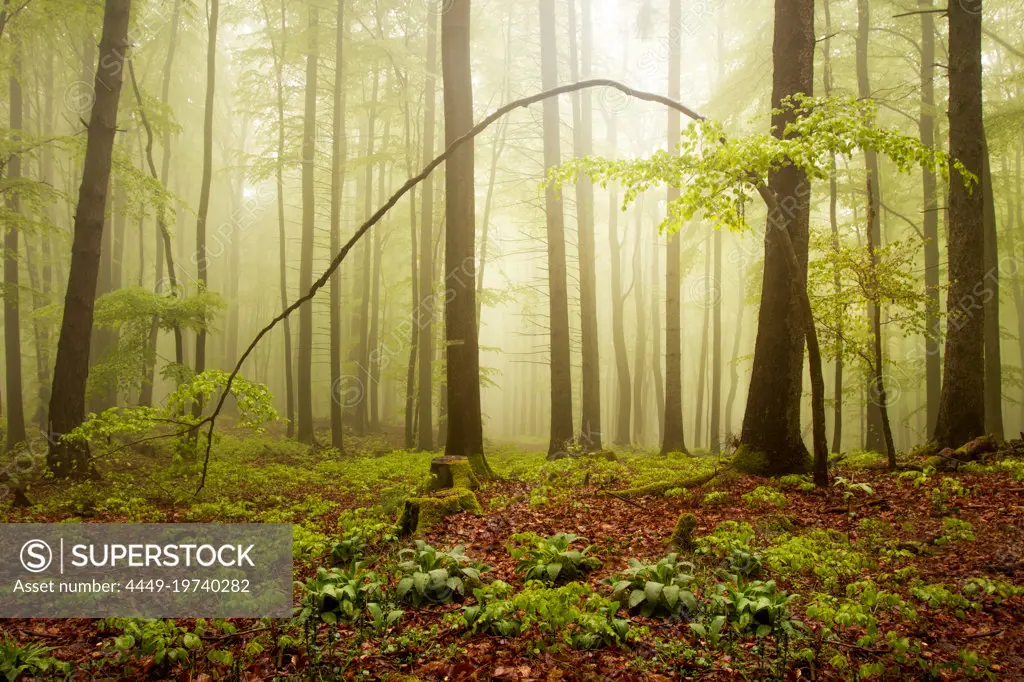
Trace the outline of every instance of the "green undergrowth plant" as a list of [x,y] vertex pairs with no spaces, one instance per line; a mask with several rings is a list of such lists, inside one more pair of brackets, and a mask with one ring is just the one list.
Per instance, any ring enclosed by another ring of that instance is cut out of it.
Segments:
[[785,507],[788,502],[785,494],[770,486],[759,486],[741,497],[750,509],[763,509],[771,507],[780,509]]
[[600,567],[603,563],[593,555],[594,545],[587,545],[582,549],[570,548],[574,545],[585,543],[586,539],[571,533],[559,533],[547,538],[542,538],[533,533],[520,533],[510,536],[508,547],[510,553],[517,562],[516,572],[522,574],[525,580],[535,580],[550,584],[574,580]]
[[462,597],[469,591],[482,587],[482,575],[492,568],[465,555],[464,546],[459,545],[447,552],[440,551],[421,540],[416,540],[414,549],[405,549],[398,553],[400,558],[407,557],[398,565],[404,576],[399,582],[396,589],[398,598],[419,607],[424,603],[445,604]]
[[612,599],[629,609],[637,611],[645,617],[659,617],[689,620],[689,616],[697,610],[697,601],[690,587],[694,580],[692,563],[678,561],[678,554],[671,553],[654,564],[644,564],[635,559],[629,559],[629,568],[617,579],[611,578],[603,581],[612,586]]
[[375,572],[367,570],[359,561],[347,568],[319,568],[314,578],[304,583],[297,583],[303,594],[302,605],[296,619],[298,623],[315,629],[319,621],[329,624],[340,622],[352,623],[361,618],[368,604],[377,600],[381,593],[382,585]]
[[5,634],[0,644],[0,673],[7,682],[30,678],[49,679],[54,678],[58,675],[69,675],[71,671],[71,663],[63,662],[49,655],[53,648],[30,642],[21,644]]
[[478,603],[463,608],[463,619],[472,632],[487,632],[508,637],[532,633],[540,646],[563,645],[578,649],[594,649],[624,644],[632,633],[629,622],[616,616],[620,604],[596,593],[587,585],[575,581],[559,587],[550,587],[538,581],[528,581],[521,591],[513,593],[508,585],[500,583],[474,591]]

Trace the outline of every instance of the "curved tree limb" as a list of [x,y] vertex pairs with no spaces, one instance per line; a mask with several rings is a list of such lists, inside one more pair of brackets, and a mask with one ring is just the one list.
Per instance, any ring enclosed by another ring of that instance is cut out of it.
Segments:
[[534,95],[512,101],[496,110],[455,141],[441,154],[428,163],[419,174],[409,179],[369,218],[363,223],[337,253],[326,270],[314,282],[307,293],[298,298],[260,330],[239,358],[211,414],[199,423],[197,428],[208,424],[206,449],[200,481],[195,494],[199,493],[205,485],[212,448],[212,436],[216,421],[230,392],[231,384],[245,362],[263,338],[301,306],[312,299],[328,282],[332,273],[338,268],[358,241],[376,224],[410,191],[424,180],[456,150],[479,135],[490,126],[511,112],[553,97],[586,89],[602,87],[617,91],[628,97],[660,104],[675,110],[694,120],[705,120],[704,116],[676,101],[658,94],[634,89],[622,83],[609,79],[590,79],[575,83],[563,85]]

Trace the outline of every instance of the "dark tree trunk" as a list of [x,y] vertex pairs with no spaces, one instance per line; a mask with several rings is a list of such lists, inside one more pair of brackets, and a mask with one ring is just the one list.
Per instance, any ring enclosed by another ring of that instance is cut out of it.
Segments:
[[[881,425],[884,450],[890,471],[896,469],[895,449],[888,410],[888,398],[883,373],[884,367],[881,305],[873,305],[871,309],[872,356],[871,367],[872,396],[878,409]],[[874,201],[875,196],[870,175],[867,181],[868,213],[868,228],[866,232],[867,247],[871,270],[868,285],[875,292],[878,287],[878,261],[875,245],[875,232],[872,228],[878,208]]]
[[[545,201],[548,266],[550,352],[550,385],[551,417],[548,455],[564,452],[573,439],[573,420],[571,374],[571,357],[568,312],[566,253],[562,200],[550,183],[545,190]],[[546,90],[558,86],[558,56],[555,36],[556,24],[554,3],[549,0],[540,0],[540,21],[542,88]],[[550,98],[543,102],[544,162],[545,171],[560,165],[560,120],[558,99]]]
[[95,99],[90,118],[83,174],[74,226],[71,264],[54,372],[54,383],[51,391],[48,466],[56,477],[88,475],[92,470],[87,445],[60,440],[61,436],[78,426],[84,418],[86,384],[88,375],[89,341],[102,242],[103,225],[125,55],[129,47],[127,38],[131,0],[106,0],[100,52],[95,82]]
[[[316,132],[318,48],[318,8],[311,5],[308,21],[309,41],[306,59],[304,119],[302,154],[302,237],[300,249],[299,290],[304,293],[312,286],[312,278],[315,230],[315,216],[314,157]],[[299,308],[299,324],[297,388],[297,439],[303,443],[313,443],[312,390],[312,377],[313,313],[311,301],[307,301]]]
[[[209,284],[206,236],[206,225],[209,211],[212,176],[213,150],[213,124],[216,75],[217,33],[218,28],[220,0],[210,0],[208,21],[207,72],[204,123],[203,152],[203,168],[197,219],[197,237],[196,260],[200,288],[206,290]],[[206,370],[206,331],[205,326],[198,332],[196,341],[195,368],[196,375]],[[193,406],[193,415],[198,416],[201,412],[203,405],[197,401]]]
[[[580,284],[582,380],[581,445],[588,451],[603,450],[602,439],[601,403],[595,260],[594,213],[594,196],[592,180],[586,174],[582,174],[576,186],[577,198],[578,252]],[[581,0],[581,22],[579,60],[577,60],[575,0],[569,0],[570,26],[570,77],[573,82],[590,79],[592,58],[590,0]],[[592,154],[593,142],[592,103],[590,91],[585,90],[573,95],[574,127],[574,150],[577,157],[586,157]]]
[[[809,455],[801,437],[800,421],[805,328],[801,323],[800,297],[794,286],[795,280],[807,277],[810,184],[805,175],[795,168],[789,167],[769,176],[769,188],[779,199],[802,278],[789,271],[781,239],[773,233],[780,228],[770,220],[766,224],[764,273],[753,364],[741,439],[745,448],[766,454],[770,474],[806,471]],[[776,0],[773,55],[774,67],[772,106],[777,109],[786,97],[798,93],[813,94],[813,0]],[[781,135],[792,114],[773,114],[772,125],[776,135]]]
[[[419,339],[417,420],[418,432],[417,444],[420,450],[433,450],[433,392],[432,371],[434,356],[434,321],[440,301],[434,295],[435,288],[433,251],[434,245],[434,196],[433,175],[423,181],[419,247],[419,291],[421,303],[417,310],[417,323]],[[423,140],[423,155],[424,165],[433,158],[435,145],[436,93],[435,71],[437,64],[437,12],[429,12],[427,45]]]
[[739,373],[738,364],[740,347],[743,331],[744,312],[746,301],[746,285],[745,281],[746,271],[740,268],[736,273],[738,285],[735,329],[733,331],[733,342],[730,366],[730,383],[725,406],[725,431],[731,440],[733,436],[732,425],[735,399],[738,391],[739,379]]
[[[344,50],[347,34],[347,24],[344,12],[345,0],[338,0],[336,24],[335,78],[333,90],[333,130],[331,188],[330,247],[332,256],[341,249],[340,225],[347,153],[346,126],[346,110]],[[330,278],[330,350],[331,392],[330,413],[332,446],[343,453],[344,449],[342,402],[339,391],[342,380],[342,361],[341,306],[342,286],[341,269],[337,268]]]
[[[842,337],[842,327],[840,326],[834,370],[833,402],[833,435],[831,451],[841,452],[843,431],[844,345]],[[829,0],[824,0],[823,5],[825,20],[824,55],[823,79],[826,98],[832,95],[834,77],[832,67],[832,26]],[[833,247],[839,249],[838,204],[838,189],[836,156],[833,152],[830,161],[831,172],[829,179],[829,219]],[[843,285],[837,270],[833,283],[837,295],[841,294]]]
[[[662,453],[675,452],[688,452],[685,443],[682,412],[680,270],[680,237],[677,231],[669,236],[666,260],[666,365],[664,409],[664,426],[661,447]],[[682,48],[677,32],[670,40],[668,97],[677,101],[680,97]],[[680,140],[681,124],[680,112],[671,108],[668,112],[668,153],[675,153]],[[679,27],[682,21],[681,0],[670,0],[669,27]],[[667,199],[670,204],[680,196],[679,187],[669,186]]]
[[[494,477],[484,455],[481,412],[478,331],[476,315],[474,165],[474,145],[470,142],[457,149],[447,161],[446,177],[445,287],[454,290],[454,296],[448,295],[445,311],[445,334],[447,345],[446,414],[447,419],[446,456],[467,456],[477,477],[489,478]],[[450,145],[473,126],[472,89],[470,49],[470,0],[452,0],[442,18],[442,57],[445,133],[446,145]]]
[[[923,167],[922,175],[925,284],[927,301],[925,350],[927,434],[933,433],[936,425],[941,393],[941,381],[942,365],[940,340],[941,334],[939,288],[939,212],[937,198],[937,177],[934,171]],[[935,95],[934,91],[935,63],[935,34],[934,15],[930,12],[934,0],[919,0],[919,7],[924,10],[921,16],[921,63],[920,78],[922,98],[919,125],[920,137],[923,144],[928,147],[934,147],[936,140]]]
[[1001,441],[1004,436],[1002,408],[1002,375],[999,302],[1000,303],[998,236],[994,196],[989,154],[986,143],[983,153],[982,162],[982,182],[984,210],[984,245],[985,357],[984,394],[985,432]]
[[[50,346],[52,329],[49,320],[38,320],[37,362],[38,404],[34,419],[41,433],[46,433],[48,419],[47,410],[50,398],[51,374],[51,355]],[[40,265],[41,277],[36,308],[48,305],[52,302],[53,261],[51,253],[51,235],[44,230],[40,236],[41,261]],[[40,136],[54,133],[53,103],[54,79],[53,55],[45,55],[44,84],[44,102],[41,119],[37,121],[37,131]],[[47,185],[53,185],[53,154],[48,146],[41,151],[39,156],[40,180]],[[43,208],[45,220],[52,225],[56,223],[53,206]]]
[[[4,237],[4,298],[4,332],[6,388],[8,395],[6,440],[5,449],[9,450],[26,439],[22,378],[21,332],[19,304],[20,295],[19,272],[19,224],[7,224]],[[12,131],[12,143],[18,144],[23,123],[22,112],[21,64],[18,45],[16,43],[12,72],[9,83],[10,127]],[[21,178],[21,156],[15,152],[6,161],[9,181],[16,184]],[[12,192],[7,199],[8,208],[15,214],[20,213],[20,199],[18,194]]]
[[[870,8],[868,0],[858,0],[858,31],[856,43],[856,66],[859,98],[868,99],[872,98],[868,65],[870,25]],[[870,399],[867,405],[867,434],[864,446],[868,451],[884,452],[886,447],[883,429],[881,408],[878,402],[879,396],[869,392]],[[865,164],[868,180],[867,186],[870,192],[869,203],[875,207],[880,207],[880,181],[878,157],[877,152],[869,149],[865,151]],[[880,209],[870,211],[871,217],[868,227],[871,233],[869,237],[873,245],[881,245]],[[875,317],[874,305],[869,303],[867,311],[869,326],[873,324]],[[874,386],[874,378],[869,376],[869,380]]]
[[[985,385],[984,228],[984,188],[976,186],[968,190],[956,169],[951,171],[949,195],[947,328],[942,389],[935,438],[942,446],[957,447],[985,433]],[[949,29],[949,153],[983,182],[984,134],[982,111],[981,10],[980,0],[966,7],[964,3],[953,2],[948,5]]]

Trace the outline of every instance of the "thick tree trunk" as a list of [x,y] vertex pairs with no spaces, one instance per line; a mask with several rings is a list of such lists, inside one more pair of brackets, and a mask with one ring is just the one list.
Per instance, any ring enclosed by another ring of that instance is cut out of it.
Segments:
[[[573,423],[570,338],[569,331],[566,254],[563,208],[561,198],[552,185],[548,183],[545,193],[545,201],[548,267],[550,355],[550,385],[551,419],[548,451],[550,456],[564,451],[573,439]],[[556,87],[558,80],[558,56],[555,36],[556,24],[554,3],[549,0],[540,0],[540,23],[542,86],[545,90]],[[561,164],[559,131],[561,125],[558,100],[550,97],[543,102],[544,172]]]
[[[984,386],[985,382],[984,233],[984,191],[982,187],[966,188],[960,174],[955,169],[951,171],[949,195],[947,328],[942,389],[935,438],[942,446],[957,447],[985,433]],[[982,111],[981,10],[980,1],[968,7],[956,2],[949,4],[949,153],[983,182],[984,134]]]
[[[417,445],[420,450],[433,450],[433,392],[432,371],[434,356],[434,320],[438,312],[439,300],[434,296],[435,280],[433,251],[434,245],[434,189],[432,176],[428,176],[423,184],[419,247],[419,292],[421,302],[417,310],[418,344],[418,357]],[[436,82],[434,74],[437,64],[437,12],[429,12],[428,22],[423,140],[423,158],[425,166],[434,155],[436,119]]]
[[[340,225],[347,153],[346,108],[344,51],[347,35],[347,22],[345,16],[345,0],[338,0],[336,22],[335,78],[333,89],[333,129],[331,179],[330,249],[333,257],[341,248]],[[341,307],[342,285],[340,267],[330,277],[330,350],[331,392],[330,413],[332,446],[343,453],[344,449],[342,402],[338,390],[342,381],[342,361]]]
[[[685,443],[682,412],[682,397],[680,275],[680,236],[677,232],[669,235],[666,262],[666,365],[663,432],[661,447],[662,453],[675,452],[688,452]],[[681,44],[677,34],[669,37],[670,41],[668,96],[678,102],[681,86]],[[681,123],[680,113],[671,108],[668,112],[668,149],[670,154],[674,154],[680,141]],[[679,27],[682,21],[681,0],[670,0],[669,27]],[[670,204],[680,196],[680,188],[670,185],[667,198]]]
[[[779,229],[771,219],[766,224],[764,273],[752,372],[741,437],[744,447],[767,456],[769,472],[778,474],[804,471],[807,467],[808,453],[801,436],[800,421],[805,328],[800,322],[799,292],[794,291],[797,282],[806,278],[808,243],[810,186],[805,174],[792,166],[769,176],[769,188],[779,199],[796,256],[799,273],[790,273],[780,238],[773,233]],[[777,0],[775,6],[774,46],[773,51],[774,70],[772,106],[778,108],[786,97],[798,93],[812,94],[814,37],[813,24],[813,0]],[[776,135],[781,135],[792,114],[773,114],[772,125]]]
[[[318,57],[318,8],[312,5],[309,9],[308,27],[309,37],[306,56],[305,93],[302,159],[302,236],[300,248],[299,291],[306,292],[312,284],[312,278],[315,231],[315,217],[314,157],[316,132]],[[313,443],[312,389],[312,373],[313,317],[312,302],[306,302],[299,310],[299,325],[297,387],[297,439],[303,443]]]
[[88,376],[89,338],[93,322],[93,309],[100,258],[104,218],[125,55],[129,47],[127,39],[131,0],[106,0],[100,53],[95,82],[95,99],[89,123],[83,175],[74,227],[71,264],[54,372],[54,385],[51,393],[48,465],[55,477],[88,475],[92,469],[86,445],[60,440],[61,436],[79,425],[84,417],[86,381]]
[[[4,237],[4,270],[3,274],[4,292],[4,333],[6,389],[9,397],[6,414],[6,438],[5,449],[9,450],[26,439],[22,378],[21,332],[19,303],[20,295],[19,272],[19,224],[7,224]],[[22,112],[21,64],[18,45],[15,45],[12,73],[9,82],[10,125],[14,144],[18,143],[23,125]],[[16,184],[21,178],[21,156],[15,152],[6,161],[9,181]],[[14,215],[20,213],[20,199],[18,193],[11,193],[7,200],[8,207]]]
[[[939,211],[937,197],[937,179],[935,171],[923,167],[922,175],[925,285],[927,301],[925,350],[927,434],[933,433],[936,425],[941,393],[941,381],[942,365],[940,340],[941,334],[939,287]],[[935,64],[935,34],[934,15],[930,12],[934,0],[919,0],[919,6],[923,11],[921,15],[921,60],[920,79],[922,98],[919,122],[920,140],[926,147],[934,147],[936,139],[935,96],[934,92]]]
[[[470,142],[453,152],[447,162],[446,177],[445,287],[454,290],[454,296],[448,295],[445,311],[445,333],[447,349],[446,407],[447,429],[445,455],[469,457],[475,475],[490,479],[493,475],[484,455],[481,412],[478,331],[476,315],[474,165],[474,145]],[[470,0],[452,0],[442,18],[442,57],[445,133],[445,145],[449,145],[473,127],[472,89],[470,47]]]
[[[576,185],[577,201],[578,252],[580,286],[582,379],[580,443],[588,451],[603,450],[602,436],[600,378],[595,260],[594,215],[594,194],[592,180],[583,173]],[[577,59],[575,0],[569,0],[570,77],[573,82],[590,78],[592,53],[590,0],[581,0],[581,35],[579,55]],[[593,146],[592,102],[590,91],[586,90],[573,95],[574,128],[574,152],[580,158],[591,155]]]

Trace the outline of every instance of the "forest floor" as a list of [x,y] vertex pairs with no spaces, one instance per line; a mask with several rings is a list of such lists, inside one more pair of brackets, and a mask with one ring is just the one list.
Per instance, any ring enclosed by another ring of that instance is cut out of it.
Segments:
[[[32,508],[0,507],[0,522],[294,522],[297,605],[317,605],[317,569],[357,558],[362,564],[330,574],[353,580],[381,610],[341,602],[324,618],[315,607],[309,620],[149,621],[134,619],[2,620],[1,672],[24,664],[24,679],[127,680],[289,680],[296,679],[421,680],[934,679],[1024,680],[1024,443],[952,473],[925,468],[893,474],[878,469],[881,458],[868,452],[848,456],[828,489],[815,489],[805,476],[771,480],[727,472],[697,489],[674,488],[659,496],[611,496],[606,491],[700,476],[723,465],[717,458],[621,451],[617,463],[587,456],[547,462],[542,453],[492,447],[488,459],[500,478],[476,491],[483,513],[450,515],[421,538],[440,551],[462,546],[467,556],[415,554],[423,571],[435,565],[473,582],[459,567],[476,566],[489,587],[477,592],[454,582],[436,593],[421,582],[398,598],[411,539],[399,538],[393,525],[406,497],[425,487],[431,454],[391,450],[383,437],[352,443],[346,455],[271,438],[226,437],[218,443],[208,486],[197,502],[183,489],[167,452],[132,453],[106,465],[102,482],[34,487]],[[582,560],[579,575],[550,586],[526,581],[516,562],[532,547],[521,569],[543,562],[570,564],[587,544],[600,566]],[[696,518],[692,541],[675,550],[668,545],[679,517],[687,512]],[[546,537],[567,532],[585,538],[543,560]],[[633,565],[632,581],[617,612],[610,599],[615,582]],[[679,556],[653,567],[671,551]]]

